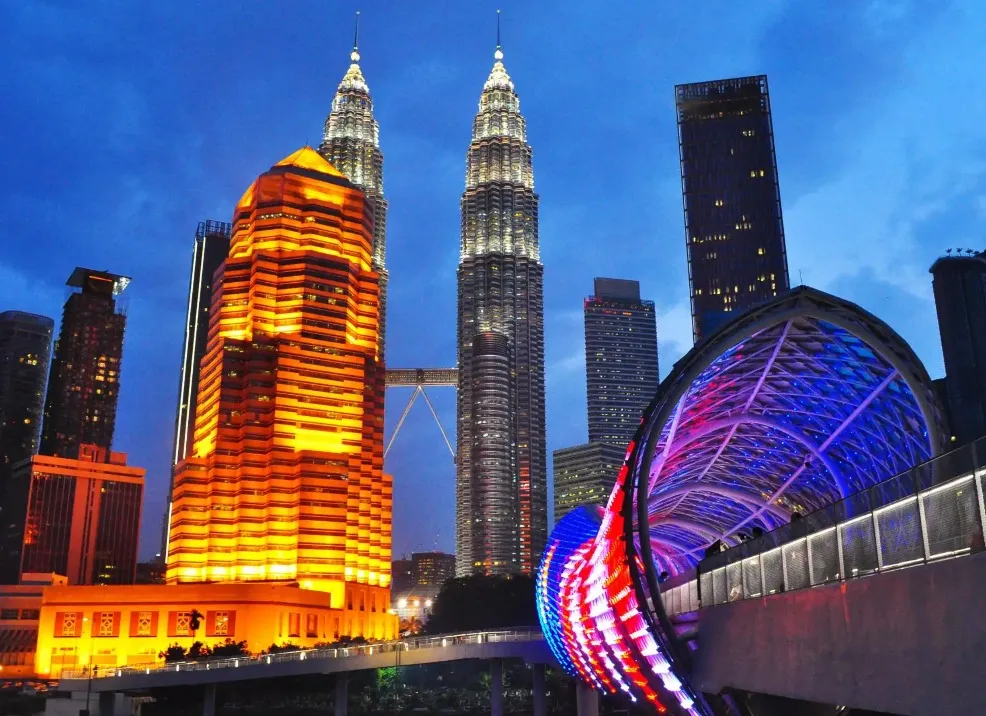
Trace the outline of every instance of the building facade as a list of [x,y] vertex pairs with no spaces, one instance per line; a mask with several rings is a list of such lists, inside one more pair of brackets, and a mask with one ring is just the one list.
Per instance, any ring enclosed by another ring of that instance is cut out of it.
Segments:
[[[39,455],[16,465],[11,480],[20,494],[26,495],[24,516],[20,551],[20,573],[43,573],[63,575],[74,585],[107,585],[132,584],[135,580],[145,469],[126,466],[126,454],[106,453],[103,448],[83,444],[76,459]],[[16,542],[8,546],[12,550],[16,548]]]
[[380,306],[380,357],[384,361],[386,330],[386,302],[389,274],[386,268],[386,222],[388,205],[384,196],[383,175],[383,157],[379,144],[379,126],[373,115],[373,104],[368,86],[360,68],[357,36],[350,56],[351,64],[338,87],[323,129],[323,138],[317,152],[365,193],[368,213],[373,213],[373,231],[372,267],[379,274]]
[[589,441],[626,446],[638,428],[644,411],[656,393],[659,381],[657,330],[654,302],[640,299],[639,282],[619,279],[595,278],[594,295],[586,298],[584,303],[587,397]]
[[604,505],[612,490],[625,457],[626,446],[597,442],[590,443],[553,451],[554,507],[554,519],[556,523],[578,506]]
[[455,555],[439,552],[421,552],[412,554],[414,581],[419,586],[436,586],[440,588],[447,580],[455,577]]
[[44,406],[45,387],[47,382],[54,324],[51,318],[17,311],[0,312],[0,496],[5,475],[9,473],[10,466],[37,453],[39,445]]
[[[215,274],[223,265],[229,250],[231,223],[208,220],[198,224],[194,240],[182,356],[172,462],[172,468],[188,455],[194,431],[200,365],[208,344],[209,315],[212,303],[213,283]],[[168,505],[163,518],[161,545],[161,555],[167,555],[167,538],[170,521],[170,492],[169,488]]]
[[95,445],[107,451],[111,449],[118,402],[123,345],[126,317],[116,299],[131,281],[128,277],[79,267],[75,269],[66,284],[75,290],[65,303],[60,330],[51,367],[44,412],[44,421],[39,453],[73,459],[78,457],[81,444]]
[[379,359],[379,278],[372,264],[372,218],[362,191],[308,146],[278,163],[252,183],[235,208],[230,251],[222,277],[214,292],[207,352],[201,366],[193,448],[175,470],[167,570],[167,584],[295,580],[303,589],[319,591],[331,608],[342,608],[348,585],[359,585],[389,601],[391,547],[392,481],[383,468],[384,369]]
[[538,244],[538,197],[534,190],[531,147],[526,140],[526,127],[515,88],[502,63],[503,54],[498,44],[494,65],[481,94],[466,163],[466,188],[461,201],[461,250],[458,271],[458,356],[456,500],[456,554],[458,575],[532,573],[541,555],[547,532],[543,300],[543,273]]
[[711,333],[737,313],[774,297],[790,288],[774,144],[769,93],[766,75],[677,85],[676,99],[686,241],[694,337],[696,342]]
[[964,444],[986,435],[986,252],[950,255],[940,258],[932,265],[933,287],[946,375],[945,388],[951,432],[958,444]]

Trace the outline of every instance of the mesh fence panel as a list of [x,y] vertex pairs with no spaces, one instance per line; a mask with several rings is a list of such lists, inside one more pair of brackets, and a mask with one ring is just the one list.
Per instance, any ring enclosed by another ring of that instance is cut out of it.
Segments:
[[809,587],[809,579],[807,555],[807,541],[802,539],[783,547],[784,557],[787,567],[787,583],[784,588],[788,591]]
[[913,498],[896,505],[882,509],[876,516],[880,536],[878,545],[882,555],[882,567],[887,568],[925,558],[917,500]]
[[832,581],[837,581],[840,577],[840,569],[838,553],[837,531],[834,527],[808,537],[810,545],[811,569],[810,573],[812,586]]
[[762,590],[760,566],[760,556],[755,556],[746,560],[742,563],[745,577],[745,598],[752,598],[761,596],[763,592]]
[[879,568],[873,519],[871,515],[867,515],[840,526],[840,537],[843,547],[843,559],[845,571],[845,577],[849,578],[874,572]]
[[972,547],[974,537],[981,533],[979,522],[978,502],[972,475],[963,479],[934,491],[921,497],[925,516],[929,554],[929,559]]
[[764,583],[763,587],[766,594],[773,594],[784,590],[783,566],[781,549],[775,549],[761,555],[763,566]]
[[713,572],[702,572],[700,575],[700,586],[701,604],[702,608],[714,605],[715,601],[713,582]]
[[726,567],[717,568],[713,573],[714,591],[714,603],[718,605],[726,603],[728,595],[726,584]]
[[736,601],[744,598],[742,578],[742,564],[737,562],[726,566],[728,597],[728,602]]

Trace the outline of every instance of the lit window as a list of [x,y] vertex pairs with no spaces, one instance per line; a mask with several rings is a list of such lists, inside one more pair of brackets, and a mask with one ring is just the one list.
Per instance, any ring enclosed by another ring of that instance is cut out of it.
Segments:
[[99,636],[113,636],[114,628],[114,614],[109,612],[100,613],[99,628]]
[[76,636],[77,621],[78,613],[64,613],[62,619],[61,636],[65,637]]
[[191,623],[191,612],[177,612],[175,631],[176,635],[189,635],[191,631],[190,623]]
[[152,620],[153,622],[152,612],[148,611],[142,611],[138,613],[137,626],[137,636],[151,636]]
[[228,612],[223,611],[215,612],[215,619],[214,634],[218,636],[228,636],[229,618]]

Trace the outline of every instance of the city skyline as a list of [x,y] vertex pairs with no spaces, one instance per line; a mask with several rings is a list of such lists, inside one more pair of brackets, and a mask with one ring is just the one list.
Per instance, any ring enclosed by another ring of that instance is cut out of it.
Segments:
[[[980,147],[984,107],[977,97],[963,117],[934,117],[941,131],[926,131],[932,107],[974,79],[958,56],[980,54],[967,30],[977,23],[954,4],[929,12],[882,12],[844,4],[829,22],[804,9],[723,10],[702,33],[734,37],[734,43],[703,58],[674,54],[694,36],[692,11],[666,9],[638,19],[651,36],[644,42],[620,42],[625,23],[608,10],[573,21],[551,7],[504,9],[505,41],[513,75],[521,77],[532,146],[537,147],[546,305],[548,449],[581,442],[584,393],[579,327],[583,286],[595,274],[639,279],[644,295],[656,300],[665,370],[690,344],[673,100],[674,84],[762,73],[769,74],[791,280],[834,291],[883,316],[912,343],[935,377],[943,374],[927,266],[949,246],[981,241],[984,186]],[[178,89],[174,67],[136,69],[151,25],[165,27],[156,53],[168,58],[213,23],[189,27],[185,16],[147,9],[86,26],[68,36],[35,9],[16,8],[12,26],[25,32],[5,51],[37,58],[32,71],[16,79],[11,99],[36,121],[17,125],[11,158],[19,184],[11,184],[3,240],[15,248],[0,264],[0,308],[58,316],[64,276],[75,264],[105,267],[134,276],[115,447],[149,470],[142,556],[152,554],[167,486],[187,275],[187,228],[206,215],[228,220],[238,186],[308,139],[313,146],[348,49],[354,8],[301,3],[289,16],[324,13],[328,31],[315,38],[273,37],[258,70],[234,37],[265,37],[269,24],[251,13],[236,14],[216,39],[177,62],[181,69],[217,65]],[[450,12],[427,8],[364,14],[363,45],[388,162],[392,326],[388,362],[391,366],[450,365],[454,359],[455,244],[464,137],[474,108],[476,77],[487,71],[492,37],[492,7]],[[387,465],[395,475],[395,552],[452,544],[453,468],[432,422],[405,426]],[[642,135],[611,157],[626,179],[609,192],[582,170],[588,160],[569,150],[585,132],[610,131],[630,136],[635,127]],[[585,85],[612,79],[612,62],[619,61],[617,88],[634,99],[621,116],[585,105]],[[39,77],[51,77],[55,89],[78,82],[93,98],[83,107],[30,94]],[[57,177],[30,173],[38,153],[57,152],[64,167]],[[909,109],[899,123],[875,135],[869,125],[903,100]],[[110,36],[125,38],[109,57],[96,61],[90,51]],[[42,147],[45,134],[90,149],[67,157],[63,147]],[[446,391],[435,402],[447,426],[454,420],[454,397]],[[203,117],[200,97],[213,92],[226,111]],[[443,518],[419,527],[413,516],[429,505]],[[404,402],[398,393],[389,399],[388,435]],[[243,98],[240,83],[223,89],[234,71],[254,83]],[[787,69],[781,58],[796,49],[805,62]],[[536,40],[550,21],[561,39]],[[266,66],[271,56],[286,58],[284,73]],[[946,29],[961,28],[945,47],[938,39]],[[56,50],[38,38],[71,39]],[[904,72],[909,76],[907,97],[896,89]],[[398,39],[411,22],[422,32]],[[914,65],[909,54],[921,48],[922,61]],[[163,13],[151,24],[140,13]],[[577,57],[580,72],[564,74]],[[144,160],[131,161],[138,145]]]

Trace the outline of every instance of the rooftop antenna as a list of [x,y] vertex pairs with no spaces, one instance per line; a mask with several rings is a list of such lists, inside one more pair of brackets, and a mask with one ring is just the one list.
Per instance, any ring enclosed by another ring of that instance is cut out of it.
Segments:
[[501,13],[500,9],[497,9],[497,37],[496,50],[494,56],[496,60],[502,60],[503,56],[501,44],[501,32],[500,17]]
[[803,276],[803,272],[800,268],[799,271],[799,280],[801,285],[804,285]]
[[353,50],[351,54],[351,59],[354,63],[359,61],[360,57],[358,51],[358,40],[359,22],[360,12],[358,9],[355,16],[354,39]]

